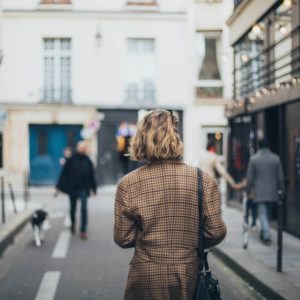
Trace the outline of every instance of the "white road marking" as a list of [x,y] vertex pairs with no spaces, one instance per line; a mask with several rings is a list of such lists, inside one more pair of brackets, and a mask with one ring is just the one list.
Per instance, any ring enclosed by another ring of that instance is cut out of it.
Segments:
[[54,211],[56,212],[51,212],[49,215],[49,217],[50,219],[61,218],[65,216],[65,213],[62,211]]
[[70,227],[71,225],[71,220],[69,215],[67,215],[64,220],[64,226],[66,227]]
[[42,280],[37,294],[35,300],[54,300],[54,299],[59,281],[61,274],[61,272],[57,271],[52,271],[50,272],[46,272],[44,275]]
[[67,254],[71,238],[71,235],[69,231],[62,231],[58,239],[53,252],[52,254],[52,258],[65,258]]

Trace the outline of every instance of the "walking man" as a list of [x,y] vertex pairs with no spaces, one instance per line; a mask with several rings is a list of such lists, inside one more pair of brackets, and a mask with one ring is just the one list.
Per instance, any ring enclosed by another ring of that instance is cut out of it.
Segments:
[[73,235],[75,233],[76,215],[77,200],[80,199],[81,203],[81,220],[80,235],[81,239],[87,239],[87,225],[88,219],[87,204],[88,198],[91,192],[96,193],[96,185],[93,165],[89,157],[86,155],[87,149],[86,143],[82,141],[77,144],[76,148],[76,152],[68,159],[64,165],[59,179],[56,188],[61,191],[69,195],[70,201],[70,211],[71,225],[70,229]]
[[257,208],[262,230],[261,233],[261,239],[264,245],[271,245],[271,238],[269,224],[273,203],[277,201],[278,194],[278,190],[284,191],[284,178],[280,158],[275,154],[270,151],[268,142],[264,139],[258,141],[259,150],[250,160],[247,171],[247,190],[250,191],[253,187],[255,196],[254,199],[257,204]]

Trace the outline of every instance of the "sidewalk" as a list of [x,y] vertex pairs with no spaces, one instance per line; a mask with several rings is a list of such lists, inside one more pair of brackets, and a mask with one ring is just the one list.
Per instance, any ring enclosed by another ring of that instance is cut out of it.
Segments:
[[[247,251],[242,248],[242,212],[235,208],[223,207],[223,214],[227,227],[227,235],[224,241],[214,249],[214,253],[226,263],[263,295],[268,299],[285,299],[296,300],[300,299],[300,239],[294,237],[288,234],[284,233],[283,238],[283,273],[276,273],[277,237],[277,232],[272,229],[272,244],[270,247],[262,245],[259,240],[259,230],[256,232],[249,232],[249,243]],[[11,207],[10,218],[4,227],[0,226],[0,247],[1,245],[1,237],[4,233],[9,235],[9,241],[12,242],[14,237],[17,233],[16,228],[21,229],[20,224],[24,225],[30,218],[32,211],[38,207],[47,206],[51,200],[54,190],[49,188],[31,188],[31,199],[28,204],[28,209],[18,213],[18,215],[14,216]],[[98,189],[98,195],[114,195],[116,190],[116,186],[106,186]],[[68,198],[61,198],[62,204]],[[21,201],[19,205],[19,209],[23,206]],[[0,256],[4,250],[0,248]],[[8,199],[7,207],[11,206]]]
[[227,235],[224,241],[220,245],[215,248],[214,253],[220,257],[245,279],[268,299],[287,299],[296,300],[300,299],[300,239],[294,237],[286,233],[283,234],[283,273],[276,273],[277,251],[277,231],[272,229],[272,246],[264,246],[259,240],[259,229],[255,232],[249,231],[249,242],[247,251],[242,248],[242,226],[243,220],[242,213],[235,208],[223,207],[223,215],[227,228]]
[[15,195],[15,202],[17,213],[14,212],[13,204],[9,194],[5,194],[5,223],[3,223],[2,210],[2,202],[0,208],[0,257],[8,246],[13,242],[15,237],[22,229],[27,223],[30,219],[32,215],[35,210],[41,207],[41,203],[38,199],[39,195],[39,191],[37,191],[35,197],[29,200],[27,204],[25,203],[23,194],[18,191]]

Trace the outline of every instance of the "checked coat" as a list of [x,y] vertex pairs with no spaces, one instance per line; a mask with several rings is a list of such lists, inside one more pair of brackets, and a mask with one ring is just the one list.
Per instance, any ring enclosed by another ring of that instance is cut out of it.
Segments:
[[[198,262],[196,249],[198,241],[198,222],[197,169],[189,166],[177,160],[162,160],[150,163],[130,173],[121,179],[117,189],[115,204],[114,240],[122,248],[135,247],[135,252],[130,267],[124,299],[129,300],[161,300],[192,299],[197,277],[197,268]],[[211,247],[221,242],[227,231],[221,217],[221,207],[220,194],[215,180],[203,171],[203,189],[204,197],[203,201],[205,236],[205,248]]]

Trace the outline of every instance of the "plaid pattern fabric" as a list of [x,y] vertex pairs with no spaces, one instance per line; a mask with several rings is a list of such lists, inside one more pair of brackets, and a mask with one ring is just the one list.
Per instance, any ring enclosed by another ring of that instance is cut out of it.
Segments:
[[[122,248],[135,247],[135,253],[131,262],[125,294],[125,299],[131,300],[140,299],[151,300],[158,299],[192,299],[197,276],[197,254],[196,249],[198,241],[198,200],[197,173],[196,169],[176,160],[154,162],[138,169],[122,178],[118,186],[115,202],[115,215],[114,240]],[[205,240],[205,247],[210,247],[221,242],[227,232],[221,217],[221,207],[220,194],[215,180],[207,174],[203,172],[204,210]]]

